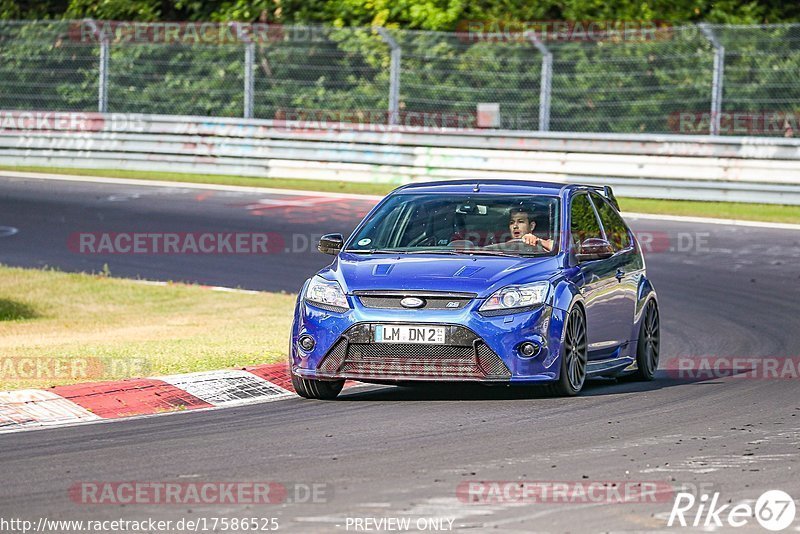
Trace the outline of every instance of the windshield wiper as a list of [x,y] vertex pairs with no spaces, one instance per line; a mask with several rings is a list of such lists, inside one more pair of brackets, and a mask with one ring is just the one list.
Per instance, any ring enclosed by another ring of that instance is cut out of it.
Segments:
[[403,250],[381,249],[370,249],[368,250],[346,250],[345,252],[360,254],[389,254],[408,255],[431,254],[459,255],[482,255],[491,256],[514,257],[532,257],[536,254],[513,254],[501,251],[474,249],[452,250]]
[[475,249],[470,249],[463,252],[464,254],[487,255],[495,256],[516,257],[523,257],[518,254],[511,254],[506,252],[489,250]]
[[346,252],[361,254],[401,254],[405,255],[420,254],[444,254],[453,255],[458,253],[450,250],[403,250],[381,249],[371,249],[369,250],[346,250]]
[[398,253],[403,254],[407,254],[411,255],[416,254],[438,254],[457,255],[458,252],[451,250],[405,250],[403,251],[398,251]]
[[393,254],[397,253],[396,251],[381,249],[357,250],[347,249],[343,251],[346,252],[360,254]]

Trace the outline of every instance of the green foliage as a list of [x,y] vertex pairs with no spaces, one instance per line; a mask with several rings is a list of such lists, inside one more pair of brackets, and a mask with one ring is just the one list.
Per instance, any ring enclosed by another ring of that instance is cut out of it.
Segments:
[[224,21],[257,21],[290,24],[321,24],[341,26],[382,25],[407,29],[454,30],[461,20],[524,21],[547,20],[572,20],[577,21],[600,20],[661,20],[678,24],[702,21],[733,24],[752,24],[800,21],[800,4],[781,0],[653,0],[646,2],[639,0],[622,0],[611,2],[596,0],[480,0],[336,0],[216,0],[210,1],[188,0],[48,0],[33,2],[18,0],[0,0],[0,19],[85,18],[149,21],[205,20]]
[[[690,120],[687,128],[677,119],[682,113],[698,117],[709,110],[714,49],[695,26],[662,30],[645,38],[573,42],[547,42],[553,58],[550,128],[555,131],[707,133],[708,120]],[[390,48],[380,35],[372,29],[317,27],[285,27],[254,45],[254,115],[260,118],[384,122],[388,105]],[[532,43],[517,33],[500,40],[470,39],[464,34],[400,30],[388,30],[402,48],[400,107],[402,123],[416,114],[455,116],[450,126],[474,127],[478,102],[499,103],[503,128],[537,129],[542,56]],[[113,42],[110,47],[108,99],[109,111],[241,117],[244,97],[244,45],[240,43],[165,44]],[[0,109],[96,111],[99,47],[95,42],[80,42],[74,23],[53,21],[43,23],[0,23]],[[723,112],[779,111],[794,116],[800,111],[800,87],[795,78],[800,66],[800,24],[760,27],[715,27],[715,32],[726,49]],[[774,127],[767,135],[783,135],[782,127]],[[721,133],[749,134],[729,128]],[[800,132],[794,117],[792,131]]]
[[[499,41],[471,40],[451,34],[416,31],[464,29],[465,21],[478,21],[501,28],[529,21],[667,21],[676,24],[702,21],[743,24],[800,20],[800,4],[775,0],[669,0],[608,2],[599,0],[369,0],[102,0],[48,0],[34,3],[17,0],[0,0],[0,19],[94,19],[149,21],[255,21],[287,25],[276,37],[255,44],[254,85],[254,116],[267,118],[316,117],[346,120],[381,112],[388,107],[390,48],[370,26],[386,26],[402,46],[400,113],[456,114],[461,125],[473,127],[477,103],[499,103],[504,128],[537,129],[542,54],[518,33]],[[713,48],[694,26],[689,26],[640,41],[547,42],[553,56],[551,130],[613,132],[674,132],[678,113],[702,113],[709,110]],[[148,44],[112,43],[109,65],[109,111],[230,116],[242,116],[244,92],[244,46],[240,43],[206,44]],[[0,23],[0,109],[96,111],[99,49],[96,43],[76,42],[66,20],[35,23]],[[724,111],[798,111],[800,87],[795,78],[800,66],[800,30],[789,26],[717,30],[725,45]],[[310,25],[303,29],[291,28],[292,24]]]

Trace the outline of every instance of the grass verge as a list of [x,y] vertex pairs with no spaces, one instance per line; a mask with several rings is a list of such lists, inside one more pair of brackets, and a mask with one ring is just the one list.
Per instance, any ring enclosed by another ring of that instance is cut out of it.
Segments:
[[0,266],[0,390],[30,387],[41,388],[63,384],[231,368],[282,361],[286,354],[295,297],[289,294],[269,293],[250,294],[217,292],[195,286],[178,284],[163,286],[148,285],[135,281],[84,274],[75,274]]
[[[272,178],[268,179],[227,175],[216,175],[134,171],[107,169],[68,169],[64,168],[0,166],[0,170],[23,172],[36,172],[88,176],[101,176],[113,178],[122,178],[261,187],[328,192],[377,195],[384,195],[401,184],[358,183],[334,181]],[[709,202],[627,198],[623,197],[618,199],[623,211],[645,213],[759,221],[800,224],[800,206],[718,202]]]

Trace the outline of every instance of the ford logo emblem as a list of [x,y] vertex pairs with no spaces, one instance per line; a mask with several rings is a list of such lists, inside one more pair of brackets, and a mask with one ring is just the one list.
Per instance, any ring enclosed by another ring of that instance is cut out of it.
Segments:
[[415,297],[404,297],[400,302],[401,305],[406,308],[419,308],[425,305],[425,300]]

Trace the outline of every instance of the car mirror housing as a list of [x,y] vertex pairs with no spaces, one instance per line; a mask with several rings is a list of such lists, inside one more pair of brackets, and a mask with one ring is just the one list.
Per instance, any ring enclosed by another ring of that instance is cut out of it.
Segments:
[[325,254],[336,255],[343,249],[344,239],[341,234],[335,233],[337,234],[327,234],[322,236],[318,244],[318,250]]
[[576,259],[579,263],[596,260],[605,259],[613,256],[614,252],[610,243],[606,239],[590,238],[581,243],[576,254]]

